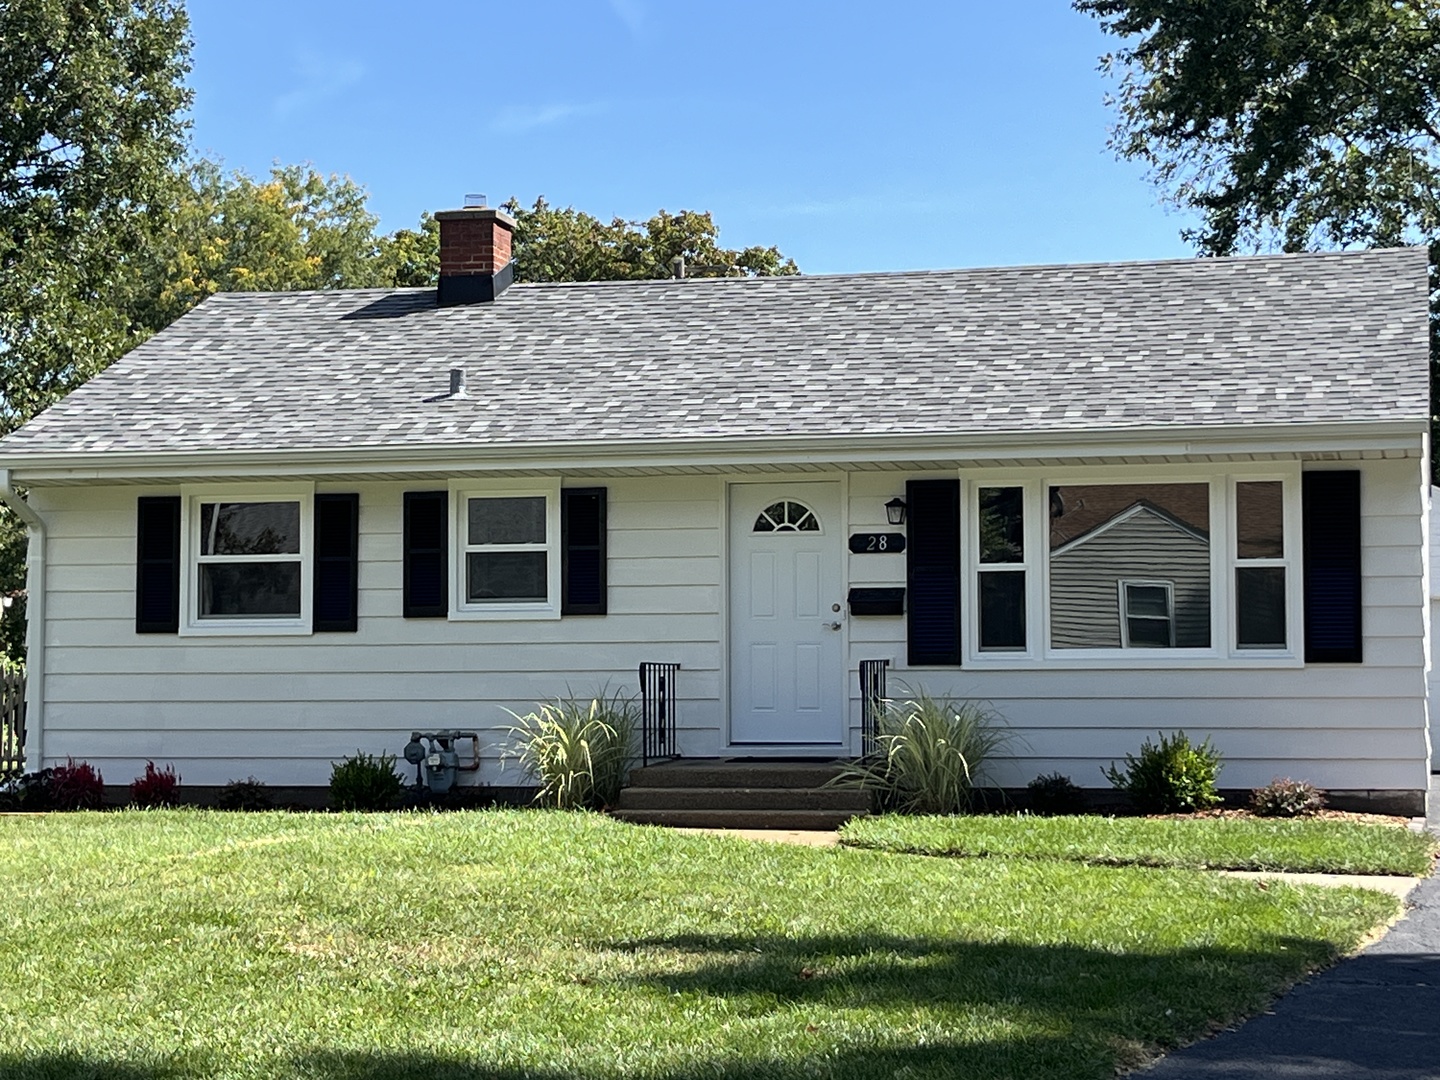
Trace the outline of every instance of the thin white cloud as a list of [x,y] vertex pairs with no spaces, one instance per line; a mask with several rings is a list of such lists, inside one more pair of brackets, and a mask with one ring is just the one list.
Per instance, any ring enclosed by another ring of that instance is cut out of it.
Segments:
[[647,28],[647,14],[641,0],[609,0],[609,4],[614,14],[625,26],[632,37],[638,40],[644,36]]
[[519,134],[555,125],[582,116],[592,115],[602,110],[603,105],[599,103],[556,103],[542,106],[505,106],[491,120],[490,129],[496,133]]
[[272,111],[276,117],[283,118],[317,106],[337,96],[361,81],[365,74],[365,67],[358,59],[332,56],[306,51],[296,54],[293,70],[297,85],[272,100]]

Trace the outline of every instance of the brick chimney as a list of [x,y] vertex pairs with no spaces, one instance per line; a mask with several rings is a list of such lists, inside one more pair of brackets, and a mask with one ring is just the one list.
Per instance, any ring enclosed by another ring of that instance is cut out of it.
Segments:
[[441,307],[492,301],[513,282],[514,274],[511,246],[515,221],[508,214],[493,208],[478,206],[435,213],[440,233],[440,267],[438,301]]

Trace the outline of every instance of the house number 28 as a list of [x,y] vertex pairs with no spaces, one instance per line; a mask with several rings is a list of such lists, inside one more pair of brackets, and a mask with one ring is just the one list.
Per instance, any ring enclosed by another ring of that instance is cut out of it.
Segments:
[[852,535],[849,539],[849,550],[854,554],[879,553],[899,553],[905,551],[905,535],[898,533],[861,533]]

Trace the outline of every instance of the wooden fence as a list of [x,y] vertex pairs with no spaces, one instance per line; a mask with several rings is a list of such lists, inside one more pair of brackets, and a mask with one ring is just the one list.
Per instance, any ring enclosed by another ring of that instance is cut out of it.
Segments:
[[24,746],[26,678],[22,669],[0,665],[0,780],[19,775],[24,772]]

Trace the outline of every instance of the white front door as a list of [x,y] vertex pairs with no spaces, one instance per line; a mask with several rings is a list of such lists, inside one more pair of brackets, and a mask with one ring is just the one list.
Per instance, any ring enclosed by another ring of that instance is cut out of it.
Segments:
[[839,745],[845,733],[843,643],[842,547],[839,482],[802,482],[798,483],[733,484],[730,489],[730,593],[731,743],[754,745]]

